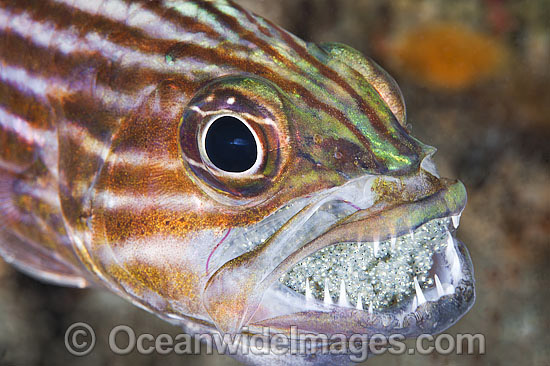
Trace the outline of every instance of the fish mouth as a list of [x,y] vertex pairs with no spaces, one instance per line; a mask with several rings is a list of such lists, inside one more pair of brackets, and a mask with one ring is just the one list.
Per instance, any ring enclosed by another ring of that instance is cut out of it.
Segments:
[[381,181],[394,182],[396,178],[362,177],[343,186],[294,203],[298,208],[286,207],[291,217],[265,241],[222,266],[210,279],[205,289],[204,304],[213,321],[222,332],[235,332],[246,324],[251,331],[265,327],[287,334],[293,326],[304,332],[330,334],[400,333],[409,336],[442,331],[458,320],[473,304],[475,296],[472,264],[465,246],[454,238],[466,200],[465,188],[459,181],[439,180],[436,188],[429,188],[416,177],[409,179],[404,191],[415,192],[415,197],[408,195],[406,200],[387,200],[375,193],[374,185]]
[[401,334],[412,337],[425,333],[432,334],[442,332],[453,324],[472,307],[475,296],[472,264],[465,246],[454,237],[459,216],[451,216],[432,220],[410,233],[397,238],[380,242],[344,243],[329,246],[305,258],[282,276],[267,290],[249,328],[267,327],[278,332],[287,333],[293,326],[306,333],[338,334]]

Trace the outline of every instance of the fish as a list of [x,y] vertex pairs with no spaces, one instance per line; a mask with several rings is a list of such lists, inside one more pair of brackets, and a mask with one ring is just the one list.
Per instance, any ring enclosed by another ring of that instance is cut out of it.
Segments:
[[[460,181],[441,177],[432,159],[436,149],[411,136],[404,99],[396,81],[373,60],[343,43],[308,43],[230,0],[43,0],[2,0],[0,8],[0,235],[0,255],[19,270],[42,281],[64,286],[104,288],[193,334],[261,334],[263,328],[289,336],[293,326],[308,334],[401,334],[407,337],[443,332],[468,311],[475,301],[473,266],[465,245],[455,237],[467,198],[465,187]],[[240,355],[234,357],[251,364],[342,364],[336,355]]]

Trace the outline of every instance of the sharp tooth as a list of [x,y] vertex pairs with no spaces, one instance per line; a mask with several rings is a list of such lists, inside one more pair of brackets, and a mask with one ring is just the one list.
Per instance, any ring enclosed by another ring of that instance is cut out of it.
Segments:
[[441,283],[439,278],[437,274],[435,274],[434,277],[436,288],[438,296],[438,298],[442,297],[444,295],[444,291]]
[[369,314],[373,314],[373,307],[372,303],[370,303],[368,308],[368,312]]
[[452,216],[452,220],[453,226],[456,230],[458,228],[460,220],[460,215],[455,215],[457,216]]
[[455,256],[456,255],[454,245],[454,240],[450,232],[448,232],[447,246],[446,251],[446,258],[448,262],[451,266],[454,264]]
[[414,231],[410,231],[411,239],[412,243],[413,241],[414,243],[415,239]]
[[426,300],[421,288],[420,287],[418,281],[416,277],[414,277],[414,283],[417,299],[418,297],[418,304],[421,305],[426,302]]
[[396,237],[392,237],[391,240],[391,249],[392,251],[395,250],[397,238]]
[[350,307],[350,304],[347,298],[346,289],[345,283],[344,280],[341,280],[340,289],[340,291],[338,303],[339,306],[348,307]]
[[411,312],[414,312],[416,309],[418,305],[418,302],[417,297],[416,295],[413,299],[413,301],[411,307]]
[[306,284],[305,295],[306,301],[310,301],[314,299],[313,298],[312,292],[310,286],[309,278],[306,279]]
[[333,304],[332,300],[328,286],[328,279],[325,279],[324,288],[324,302],[326,305],[330,305]]
[[362,297],[360,292],[358,295],[356,309],[361,310],[363,310]]
[[452,235],[448,230],[447,232],[447,240],[448,248],[450,247],[454,248],[454,239]]
[[450,267],[451,271],[452,278],[456,279],[460,277],[461,270],[459,257],[455,247],[454,240],[451,234],[449,232],[447,246],[445,254],[446,254],[446,259]]
[[374,254],[376,258],[378,256],[379,248],[379,243],[378,241],[374,241]]

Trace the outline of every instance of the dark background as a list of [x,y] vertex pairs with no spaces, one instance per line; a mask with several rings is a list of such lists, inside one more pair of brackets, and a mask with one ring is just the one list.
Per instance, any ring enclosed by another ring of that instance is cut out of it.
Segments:
[[[397,79],[404,93],[413,134],[422,141],[439,148],[435,158],[443,176],[460,178],[467,187],[469,199],[458,234],[470,250],[476,272],[477,300],[473,309],[447,333],[484,333],[488,347],[485,355],[380,356],[370,360],[368,365],[550,365],[550,317],[548,312],[550,259],[550,172],[549,164],[550,110],[550,2],[544,0],[522,1],[488,0],[383,1],[379,0],[284,0],[274,1],[240,0],[239,2],[307,40],[316,41],[338,41],[349,44],[375,59]],[[0,261],[0,365],[178,365],[224,365],[237,363],[226,356],[144,356],[133,353],[127,356],[115,356],[108,350],[107,335],[115,325],[131,325],[137,332],[178,334],[180,330],[104,291],[66,289],[44,285],[26,277]],[[63,345],[63,335],[68,325],[78,321],[87,322],[95,328],[99,343],[88,357],[76,358],[68,354]]]

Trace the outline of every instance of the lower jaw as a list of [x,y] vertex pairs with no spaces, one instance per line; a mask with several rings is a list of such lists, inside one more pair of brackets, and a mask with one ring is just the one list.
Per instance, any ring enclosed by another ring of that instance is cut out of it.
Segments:
[[[470,258],[465,246],[452,237],[450,232],[446,230],[445,244],[434,250],[431,258],[433,265],[424,273],[419,273],[423,278],[418,282],[418,276],[413,276],[413,286],[389,302],[380,302],[373,306],[376,296],[370,298],[371,302],[365,301],[367,297],[362,297],[363,301],[347,291],[340,290],[339,299],[333,298],[337,291],[329,291],[329,299],[322,299],[309,293],[305,296],[305,287],[302,294],[291,289],[284,284],[295,268],[285,275],[266,292],[260,305],[249,325],[249,329],[254,332],[255,327],[268,327],[273,331],[284,333],[290,332],[292,327],[296,327],[299,331],[328,334],[371,334],[378,333],[388,335],[397,333],[409,337],[425,333],[436,333],[444,330],[453,324],[471,308],[475,298],[473,270]],[[375,243],[363,243],[374,251]],[[327,284],[334,289],[336,281],[330,280]],[[450,217],[446,219],[437,219],[443,222],[453,223]],[[384,244],[378,243],[378,250],[382,252]],[[396,240],[396,248],[400,241]],[[317,290],[314,295],[320,295]],[[305,280],[300,281],[305,284]]]

